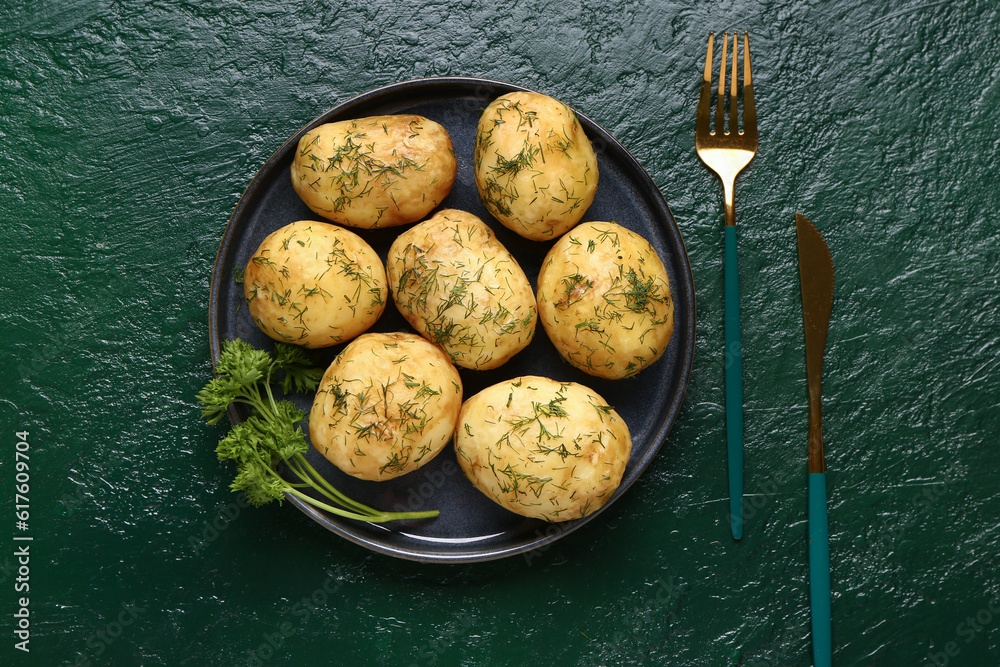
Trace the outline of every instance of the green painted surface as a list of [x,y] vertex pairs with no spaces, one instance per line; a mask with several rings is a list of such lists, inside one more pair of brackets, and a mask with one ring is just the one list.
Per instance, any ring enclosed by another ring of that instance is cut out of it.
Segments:
[[[282,664],[409,665],[809,665],[810,657],[806,531],[806,386],[793,213],[800,210],[823,231],[835,259],[837,281],[824,384],[835,665],[997,665],[1000,660],[1000,451],[999,209],[1000,9],[990,0],[700,3],[529,2],[512,9],[482,2],[209,2],[4,2],[0,10],[0,242],[6,267],[0,280],[1,513],[0,592],[1,664],[199,665]],[[212,454],[221,431],[199,422],[192,397],[209,376],[207,304],[211,265],[227,218],[255,171],[287,137],[328,107],[378,85],[436,73],[481,76],[524,84],[567,101],[615,134],[652,173],[682,225],[699,297],[696,365],[681,418],[648,473],[601,518],[542,552],[486,564],[430,566],[375,555],[325,532],[290,506],[240,509],[226,488],[232,471]],[[738,544],[728,536],[723,407],[721,188],[694,154],[694,110],[707,33],[737,27],[751,32],[761,151],[737,184],[746,413],[746,535]],[[30,431],[30,655],[14,649],[18,603],[13,491],[16,431]]]

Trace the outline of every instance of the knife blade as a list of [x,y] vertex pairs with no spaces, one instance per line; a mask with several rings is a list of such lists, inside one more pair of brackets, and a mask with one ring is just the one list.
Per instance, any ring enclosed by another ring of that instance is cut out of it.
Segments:
[[834,268],[827,244],[815,226],[801,214],[796,213],[796,225],[805,332],[807,377],[809,393],[810,418],[809,441],[809,473],[820,473],[825,471],[822,431],[821,404],[821,378],[825,345],[832,308],[834,285]]
[[822,431],[821,396],[821,382],[823,359],[834,294],[834,267],[829,249],[821,234],[811,222],[796,212],[796,226],[806,348],[806,367],[809,396],[808,477],[808,519],[811,621],[814,664],[818,667],[829,667],[832,660],[832,629],[828,526],[824,450]]

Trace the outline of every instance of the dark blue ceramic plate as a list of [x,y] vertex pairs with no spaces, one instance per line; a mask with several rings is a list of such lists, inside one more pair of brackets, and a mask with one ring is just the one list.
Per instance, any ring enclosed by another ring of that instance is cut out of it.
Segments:
[[[623,482],[613,499],[598,512],[582,519],[556,524],[525,518],[504,510],[476,490],[461,473],[451,444],[422,469],[388,482],[365,482],[343,474],[313,449],[307,458],[334,486],[363,503],[384,510],[439,509],[439,518],[378,525],[353,521],[330,515],[290,497],[289,501],[330,531],[375,551],[407,559],[438,562],[469,562],[495,559],[539,548],[594,520],[634,483],[659,450],[678,414],[688,382],[694,354],[695,294],[690,266],[680,231],[658,188],[635,158],[601,127],[580,114],[580,120],[595,147],[599,163],[599,190],[583,220],[614,220],[642,235],[657,249],[668,271],[675,308],[675,332],[662,359],[633,378],[611,382],[586,375],[563,362],[539,324],[533,343],[500,369],[482,372],[461,370],[466,398],[495,383],[521,375],[538,375],[584,384],[602,395],[628,423],[633,439],[633,449]],[[476,126],[483,107],[500,95],[525,88],[501,82],[473,78],[443,77],[402,82],[366,92],[329,110],[288,140],[263,166],[241,198],[224,233],[214,269],[210,303],[210,340],[213,362],[218,359],[222,341],[239,337],[259,347],[271,348],[272,342],[254,325],[245,307],[242,286],[234,281],[234,267],[243,267],[265,236],[281,226],[302,219],[317,219],[292,190],[289,171],[297,141],[307,130],[322,123],[380,114],[417,113],[438,122],[450,132],[459,163],[455,185],[441,207],[467,210],[487,222],[520,263],[533,285],[550,244],[522,239],[495,221],[481,204],[474,183],[472,158]],[[390,243],[407,226],[387,230],[359,232],[385,260]],[[372,331],[410,331],[407,324],[391,303]],[[339,351],[339,346],[318,352],[319,361],[328,364]],[[292,397],[307,412],[311,397]],[[238,420],[244,416],[233,411],[230,418]]]

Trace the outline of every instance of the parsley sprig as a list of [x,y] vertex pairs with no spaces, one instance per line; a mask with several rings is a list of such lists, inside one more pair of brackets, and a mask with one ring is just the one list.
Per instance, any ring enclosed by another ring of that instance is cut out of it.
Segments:
[[[314,469],[304,456],[309,447],[302,429],[295,425],[306,416],[288,400],[276,400],[270,385],[279,380],[284,394],[314,392],[322,377],[322,370],[314,365],[302,349],[279,342],[275,346],[275,354],[257,348],[239,339],[225,342],[215,369],[217,375],[196,396],[208,424],[218,424],[233,403],[250,406],[250,417],[235,425],[220,441],[216,450],[220,460],[234,460],[237,465],[237,474],[231,486],[232,491],[243,491],[253,505],[260,506],[275,500],[282,501],[286,493],[324,510],[343,517],[377,523],[403,519],[437,517],[438,511],[404,512],[382,512],[350,499],[336,489]],[[277,474],[282,463],[301,481],[291,482]],[[331,502],[323,502],[306,493],[303,489],[312,489]]]

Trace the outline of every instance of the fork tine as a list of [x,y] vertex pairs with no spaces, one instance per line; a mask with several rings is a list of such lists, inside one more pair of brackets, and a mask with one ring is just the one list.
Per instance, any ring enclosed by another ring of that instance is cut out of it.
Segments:
[[711,84],[712,78],[713,47],[714,32],[710,32],[709,36],[706,60],[703,83]]
[[745,81],[744,85],[748,86],[752,85],[752,81],[750,59],[748,44],[748,34],[745,30],[744,35],[744,75]]
[[721,56],[719,89],[716,113],[715,136],[722,136],[724,133],[725,86],[727,70],[726,64],[727,58],[728,32],[724,34]]
[[[737,98],[738,80],[738,48],[738,34],[734,31],[733,39],[732,60],[732,69],[730,87],[730,103],[729,126],[729,134],[738,134]],[[719,103],[722,104],[722,99]]]
[[757,140],[757,125],[752,80],[749,48],[748,45],[748,33],[744,31],[744,102],[743,117],[744,135],[753,142],[755,151]]
[[709,135],[709,127],[711,96],[712,68],[713,57],[713,43],[714,33],[710,32],[708,41],[708,45],[704,75],[696,117],[696,137],[703,137]]

